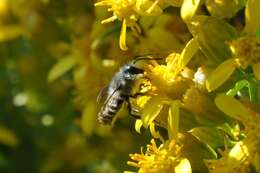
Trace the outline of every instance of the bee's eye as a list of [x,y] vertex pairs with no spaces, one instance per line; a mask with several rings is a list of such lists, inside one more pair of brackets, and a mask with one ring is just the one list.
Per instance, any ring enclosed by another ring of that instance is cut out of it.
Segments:
[[143,73],[143,70],[135,67],[133,66],[128,66],[126,70],[126,72],[130,73],[131,74],[138,74]]

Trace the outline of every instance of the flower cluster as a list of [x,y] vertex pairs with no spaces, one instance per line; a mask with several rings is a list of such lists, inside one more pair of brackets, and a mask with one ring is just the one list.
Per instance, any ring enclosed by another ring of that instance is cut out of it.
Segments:
[[[128,164],[138,168],[140,173],[179,172],[191,172],[191,169],[200,172],[233,172],[237,171],[248,172],[253,170],[260,171],[259,152],[259,127],[260,81],[260,57],[259,22],[260,14],[255,7],[260,7],[260,3],[252,0],[244,1],[235,1],[219,0],[218,2],[209,0],[205,1],[197,0],[192,1],[186,0],[104,0],[96,3],[96,6],[107,6],[109,12],[113,12],[113,16],[101,22],[106,23],[118,20],[122,22],[121,32],[119,42],[121,50],[127,50],[126,42],[127,26],[138,36],[143,31],[143,36],[131,40],[131,52],[157,51],[165,57],[158,61],[150,60],[144,67],[145,80],[141,81],[141,95],[130,99],[130,103],[139,110],[140,118],[135,121],[135,128],[138,133],[142,133],[141,128],[149,129],[153,137],[160,140],[163,144],[158,147],[153,139],[147,147],[147,151],[140,154],[130,154],[131,160]],[[187,136],[196,141],[196,145],[185,145],[181,139],[182,135]],[[166,47],[172,43],[168,39],[173,40],[172,44],[178,43],[175,47],[165,52],[152,43]],[[245,19],[241,19],[239,10],[245,10]],[[224,148],[223,152],[217,153]]]
[[[141,120],[136,120],[136,129],[139,133],[142,125],[147,128],[151,125],[153,128],[156,119],[158,120],[157,122],[163,126],[167,126],[170,130],[169,131],[169,138],[177,138],[179,119],[179,113],[181,105],[182,99],[185,93],[190,87],[194,85],[193,78],[193,71],[184,66],[186,66],[190,60],[195,52],[197,51],[198,47],[196,40],[192,39],[183,50],[181,54],[173,53],[167,56],[166,61],[166,65],[160,65],[158,64],[148,65],[146,72],[146,76],[149,78],[152,91],[149,92],[150,96],[141,97],[137,99],[137,104],[142,110],[142,115]],[[166,122],[162,120],[164,118],[159,115],[164,107],[169,107],[167,120]],[[152,134],[158,134],[152,127],[151,129]],[[154,135],[154,137],[160,137],[160,135]],[[189,50],[189,54],[185,53]]]
[[235,144],[229,151],[225,151],[222,157],[218,160],[207,160],[206,162],[209,169],[212,173],[224,172],[225,173],[236,171],[245,172],[249,172],[253,171],[251,166],[253,165],[257,173],[260,171],[259,163],[260,151],[259,140],[260,142],[260,136],[259,134],[260,130],[259,126],[260,120],[260,115],[257,113],[249,109],[235,99],[229,96],[221,94],[216,97],[215,101],[217,106],[225,113],[230,116],[236,119],[242,123],[244,128],[241,132],[245,137],[240,141]]
[[[181,156],[181,151],[182,147],[177,144],[174,140],[166,142],[158,147],[157,146],[154,139],[152,139],[150,144],[147,145],[147,149],[145,153],[137,154],[130,154],[130,156],[133,161],[128,161],[127,164],[136,167],[140,168],[139,169],[138,173],[159,173],[157,172],[164,173],[191,173],[191,167],[189,162],[187,158]],[[127,171],[126,171],[123,173],[131,173]]]
[[259,47],[260,39],[257,37],[249,36],[245,36],[233,41],[227,42],[234,57],[225,61],[217,67],[213,74],[209,79],[207,85],[208,90],[211,91],[222,85],[235,70],[236,68],[240,68],[245,69],[249,66],[251,66],[254,74],[257,79],[260,80],[260,45]]
[[97,6],[112,6],[107,10],[113,12],[113,16],[109,18],[102,21],[102,23],[107,23],[112,22],[118,19],[118,20],[122,21],[122,25],[119,44],[121,49],[123,50],[127,50],[126,41],[126,31],[127,27],[130,27],[135,34],[137,35],[141,33],[141,29],[139,25],[137,23],[141,15],[145,15],[147,16],[160,14],[162,11],[158,4],[159,4],[160,0],[155,0],[157,1],[153,2],[149,0],[103,0],[105,1],[98,2],[94,5]]

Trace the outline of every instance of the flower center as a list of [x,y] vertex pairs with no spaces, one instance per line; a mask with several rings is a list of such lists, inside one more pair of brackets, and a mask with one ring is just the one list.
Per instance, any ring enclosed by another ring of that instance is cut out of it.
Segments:
[[233,40],[233,41],[229,43],[232,52],[235,56],[237,63],[244,68],[245,68],[249,65],[252,65],[260,62],[260,39],[250,36],[245,36],[247,37],[243,37],[237,40]]

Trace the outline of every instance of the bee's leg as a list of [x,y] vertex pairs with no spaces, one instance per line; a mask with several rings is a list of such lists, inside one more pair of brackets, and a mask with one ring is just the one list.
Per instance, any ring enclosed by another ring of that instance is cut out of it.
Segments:
[[[143,96],[147,95],[148,91],[144,91],[146,92],[138,92],[129,96],[129,97],[133,98],[137,98],[139,96]],[[146,86],[145,84],[141,84],[140,86],[139,84],[139,91],[142,90],[143,87],[147,87]]]
[[145,93],[137,92],[139,93],[136,93],[132,95],[128,96],[132,98],[137,98],[139,96],[145,96],[147,94]]
[[[126,100],[127,104],[127,108],[130,115],[131,116],[137,119],[141,119],[140,111],[137,110],[132,108],[131,104],[129,99]],[[167,126],[163,124],[158,121],[154,120],[154,121],[156,124],[157,125],[162,127],[166,127]],[[142,92],[141,94],[143,94]]]
[[129,98],[127,101],[127,107],[129,114],[133,117],[137,119],[140,119],[140,114],[138,110],[132,108]]

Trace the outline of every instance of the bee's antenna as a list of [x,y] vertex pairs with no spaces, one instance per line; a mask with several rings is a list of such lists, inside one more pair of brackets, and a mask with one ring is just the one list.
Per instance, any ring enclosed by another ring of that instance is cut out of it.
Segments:
[[144,54],[146,55],[136,56],[134,57],[133,64],[134,64],[139,61],[142,60],[162,60],[162,58],[154,58],[150,56],[153,55],[160,55],[158,54]]

